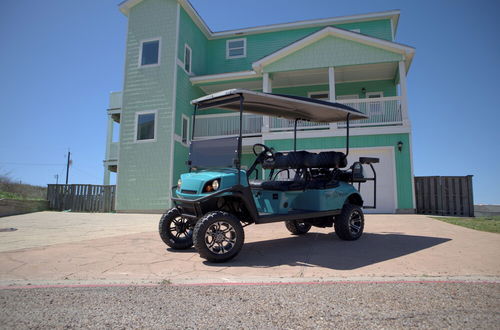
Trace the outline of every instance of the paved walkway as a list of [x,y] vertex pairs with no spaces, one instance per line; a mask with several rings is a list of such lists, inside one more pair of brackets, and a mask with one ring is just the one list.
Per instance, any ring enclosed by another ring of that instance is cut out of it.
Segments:
[[157,232],[158,215],[100,214],[43,212],[4,218],[0,218],[0,228],[13,227],[18,231],[0,233],[0,285],[13,283],[138,282],[150,281],[155,283],[167,280],[176,283],[196,282],[253,281],[267,281],[280,278],[309,280],[345,277],[392,277],[453,276],[500,277],[500,235],[481,232],[449,224],[419,215],[366,215],[365,233],[361,239],[353,242],[341,241],[333,233],[332,228],[313,228],[309,234],[299,237],[290,235],[282,223],[249,226],[245,228],[246,242],[240,254],[232,261],[222,264],[206,263],[194,250],[176,251],[168,249],[160,239]]

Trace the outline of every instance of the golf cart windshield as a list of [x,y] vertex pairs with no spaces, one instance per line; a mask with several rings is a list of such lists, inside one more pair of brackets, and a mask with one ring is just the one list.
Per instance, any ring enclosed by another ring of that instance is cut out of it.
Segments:
[[239,137],[232,137],[204,140],[196,140],[191,142],[189,156],[190,166],[197,168],[231,167],[235,167],[238,156],[238,141]]

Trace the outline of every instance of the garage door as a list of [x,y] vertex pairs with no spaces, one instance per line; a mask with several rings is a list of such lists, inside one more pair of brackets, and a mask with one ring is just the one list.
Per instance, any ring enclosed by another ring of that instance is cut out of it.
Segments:
[[[396,208],[395,176],[395,172],[393,148],[387,147],[385,148],[349,149],[348,161],[349,167],[354,161],[358,161],[360,157],[376,157],[380,159],[380,162],[373,165],[377,173],[377,209],[365,209],[365,213],[394,213]],[[373,205],[373,182],[368,181],[368,182],[361,184],[361,194],[366,205]],[[368,165],[364,165],[365,176],[370,177],[372,176],[372,171]]]

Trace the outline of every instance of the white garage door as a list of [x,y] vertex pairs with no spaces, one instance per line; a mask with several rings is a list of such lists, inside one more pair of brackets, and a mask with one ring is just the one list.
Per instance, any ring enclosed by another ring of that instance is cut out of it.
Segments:
[[[377,209],[365,209],[365,213],[394,213],[396,208],[395,180],[394,149],[389,147],[384,148],[349,149],[348,161],[349,167],[354,161],[358,161],[360,157],[376,157],[380,159],[379,163],[373,165],[377,174]],[[373,205],[373,181],[368,181],[361,184],[361,192],[365,205]],[[364,165],[365,176],[372,177],[372,173],[371,169],[368,165]],[[357,184],[354,185],[357,189]]]

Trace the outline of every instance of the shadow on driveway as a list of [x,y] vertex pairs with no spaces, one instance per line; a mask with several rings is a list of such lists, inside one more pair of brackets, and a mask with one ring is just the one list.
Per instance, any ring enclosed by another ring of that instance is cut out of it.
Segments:
[[241,252],[236,258],[228,262],[220,264],[205,262],[206,266],[221,267],[270,267],[282,265],[315,267],[316,266],[339,270],[351,270],[403,256],[438,245],[451,240],[447,238],[420,236],[405,235],[401,233],[388,233],[365,233],[358,241],[342,241],[333,233],[328,234],[320,233],[309,233],[303,236],[292,236],[287,238],[245,243]]

